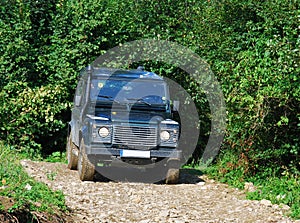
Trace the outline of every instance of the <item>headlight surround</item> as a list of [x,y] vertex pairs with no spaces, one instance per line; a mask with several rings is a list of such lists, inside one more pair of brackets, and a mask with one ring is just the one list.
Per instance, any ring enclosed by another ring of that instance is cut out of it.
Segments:
[[178,145],[179,136],[180,128],[179,123],[175,121],[170,119],[166,119],[161,122],[159,127],[160,129],[160,143],[159,145],[163,147],[176,148]]
[[160,132],[160,137],[161,141],[165,141],[164,142],[169,140],[171,136],[169,132],[166,130],[164,130]]
[[98,131],[99,136],[103,138],[105,138],[110,135],[110,130],[106,127],[100,127]]

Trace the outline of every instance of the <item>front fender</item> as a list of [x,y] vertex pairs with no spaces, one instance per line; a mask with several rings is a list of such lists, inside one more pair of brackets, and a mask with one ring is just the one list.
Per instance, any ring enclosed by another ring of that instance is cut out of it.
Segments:
[[80,130],[80,134],[79,143],[81,143],[82,138],[83,140],[85,145],[86,151],[84,151],[88,154],[90,149],[91,141],[91,134],[89,129],[88,126],[82,126],[82,128]]

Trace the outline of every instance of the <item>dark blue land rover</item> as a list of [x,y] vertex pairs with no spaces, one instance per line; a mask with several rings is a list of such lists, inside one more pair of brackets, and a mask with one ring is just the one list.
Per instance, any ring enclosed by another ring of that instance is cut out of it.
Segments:
[[[154,73],[145,71],[142,67],[135,70],[124,70],[93,67],[89,66],[81,72],[75,95],[71,120],[69,124],[67,148],[68,168],[73,169],[78,169],[80,179],[84,181],[93,179],[96,172],[110,178],[130,180],[129,176],[133,174],[132,169],[154,170],[154,172],[142,171],[143,179],[152,178],[156,173],[163,174],[167,183],[177,183],[179,176],[179,163],[182,152],[178,147],[178,143],[180,135],[180,128],[179,123],[173,120],[168,86],[164,79]],[[115,171],[113,167],[119,167],[118,174],[108,174]],[[121,175],[128,175],[123,179]]]

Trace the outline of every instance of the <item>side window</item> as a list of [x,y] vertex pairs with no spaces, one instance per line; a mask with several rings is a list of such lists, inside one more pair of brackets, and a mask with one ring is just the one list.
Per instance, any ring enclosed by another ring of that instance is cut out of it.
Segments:
[[81,106],[81,103],[83,99],[84,95],[84,81],[82,80],[80,80],[78,84],[76,89],[75,96],[74,100],[75,106]]

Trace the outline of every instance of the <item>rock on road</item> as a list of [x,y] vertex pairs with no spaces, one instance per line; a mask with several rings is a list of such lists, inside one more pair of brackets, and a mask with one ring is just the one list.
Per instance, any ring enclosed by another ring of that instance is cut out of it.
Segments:
[[288,210],[288,206],[283,206],[273,205],[269,202],[263,201],[253,201],[245,200],[245,192],[237,189],[231,188],[224,184],[217,183],[204,176],[198,176],[189,174],[187,170],[182,170],[180,183],[176,185],[152,184],[121,182],[103,182],[99,181],[91,182],[80,182],[77,171],[69,170],[65,164],[59,163],[35,162],[24,159],[21,163],[27,172],[38,181],[44,182],[54,190],[62,190],[66,197],[66,204],[72,211],[73,218],[76,223],[133,222],[146,223],[161,222],[188,223],[215,222],[259,222],[263,223],[270,222],[294,222],[284,215]]

